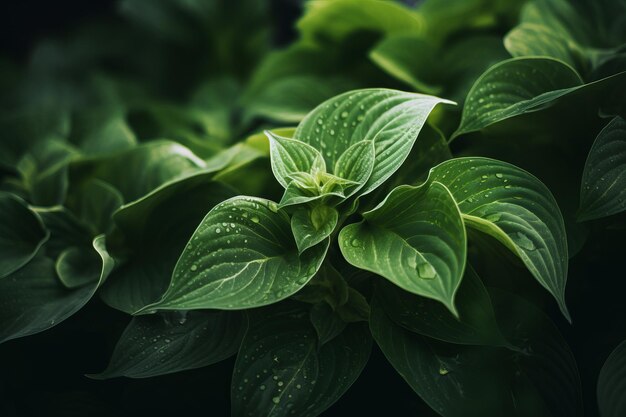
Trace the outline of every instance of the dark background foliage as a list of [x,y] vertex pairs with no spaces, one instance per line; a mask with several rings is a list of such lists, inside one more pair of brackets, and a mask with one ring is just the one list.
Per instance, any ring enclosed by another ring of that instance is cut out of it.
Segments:
[[[96,297],[88,306],[59,326],[31,337],[14,340],[0,346],[0,416],[126,416],[191,414],[217,416],[226,416],[229,408],[229,382],[234,358],[210,367],[142,380],[120,378],[106,381],[89,380],[84,374],[105,369],[114,344],[129,320],[128,316],[107,307]],[[623,266],[624,233],[620,230],[607,230],[598,226],[596,230],[592,230],[584,249],[570,263],[567,298],[575,322],[570,327],[555,309],[549,312],[568,341],[578,362],[584,393],[585,415],[597,415],[595,386],[600,368],[612,349],[626,337],[626,304],[623,299]],[[0,3],[0,42],[1,58],[24,64],[40,40],[51,37],[70,36],[77,26],[89,25],[94,20],[103,21],[110,25],[119,25],[115,1],[88,1],[70,0],[48,1],[24,0]],[[436,414],[419,399],[387,362],[375,346],[370,362],[360,378],[340,401],[322,415],[327,416],[364,415],[430,416]],[[275,46],[285,45],[296,36],[292,27],[302,8],[298,0],[272,0],[272,41]],[[530,288],[540,297],[545,297],[537,286]],[[483,263],[497,263],[495,258],[483,259]],[[501,274],[506,275],[509,271],[503,266]]]

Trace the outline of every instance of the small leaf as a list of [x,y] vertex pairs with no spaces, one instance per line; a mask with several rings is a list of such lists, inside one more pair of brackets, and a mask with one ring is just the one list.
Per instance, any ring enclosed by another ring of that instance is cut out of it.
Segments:
[[144,308],[142,312],[158,309],[183,310],[202,308],[237,309],[251,308],[270,304],[291,296],[306,284],[317,272],[326,254],[328,242],[318,246],[300,256],[291,232],[288,215],[277,209],[277,205],[269,200],[239,196],[218,204],[204,218],[180,256],[173,273],[171,283],[161,300]]
[[314,277],[309,282],[306,286],[293,296],[294,299],[304,302],[314,304],[325,302],[335,309],[348,302],[350,294],[348,284],[342,276],[329,262],[325,262]]
[[457,158],[445,162],[432,169],[430,177],[432,181],[438,181],[446,185],[456,200],[462,213],[466,225],[494,237],[521,259],[537,281],[555,297],[564,316],[570,320],[565,301],[565,290],[567,278],[568,260],[567,240],[563,219],[557,203],[551,193],[541,181],[529,173],[513,165],[504,162],[486,158]]
[[392,175],[402,164],[408,155],[430,113],[438,103],[455,104],[450,101],[431,96],[384,89],[366,89],[351,91],[337,96],[321,104],[309,114],[299,125],[293,138],[306,142],[321,152],[326,162],[326,167],[334,169],[338,160],[345,151],[356,143],[367,139],[373,142],[375,158],[372,173],[364,186],[360,190],[361,195],[367,194],[376,188]]
[[453,137],[480,130],[500,121],[544,108],[551,105],[557,99],[573,91],[582,85],[582,80],[575,70],[563,62],[550,58],[531,57],[533,58],[515,58],[504,61],[489,68],[474,84],[467,97],[464,107],[460,125]]
[[98,254],[88,247],[70,247],[63,251],[57,259],[55,267],[56,272],[59,279],[66,288],[71,289],[77,288],[97,280],[100,275],[100,265],[98,264],[99,258]]
[[420,187],[402,186],[395,188],[380,205],[373,210],[365,213],[363,222],[347,226],[340,232],[339,239],[340,248],[347,261],[356,267],[374,272],[386,278],[396,285],[412,293],[434,299],[443,303],[453,314],[457,315],[454,298],[462,277],[466,258],[466,235],[461,214],[449,190],[439,182],[431,182]]
[[243,334],[244,327],[241,313],[205,310],[180,313],[174,312],[134,317],[124,331],[116,345],[108,367],[101,373],[89,376],[96,379],[105,379],[123,376],[133,378],[145,378],[203,367],[216,363],[233,355],[239,348]]
[[598,380],[597,391],[598,404],[601,417],[618,417],[623,416],[626,412],[626,402],[624,394],[626,391],[626,340],[617,346],[609,356],[602,367]]
[[75,290],[69,290],[64,287],[56,276],[53,261],[42,255],[38,255],[22,268],[4,279],[0,280],[0,324],[0,343],[13,339],[38,333],[48,329],[58,324],[78,311],[91,299],[97,288],[109,274],[114,265],[114,260],[107,254],[104,242],[104,235],[100,235],[93,240],[93,247],[100,257],[100,273],[98,279],[89,285],[85,285]]
[[473,345],[508,346],[506,341],[498,328],[490,297],[480,279],[472,268],[468,266],[456,296],[456,303],[459,313],[459,319],[455,317],[439,303],[423,297],[418,297],[389,284],[384,282],[377,283],[375,295],[384,306],[389,318],[407,330],[435,339],[450,343]]
[[368,360],[371,348],[371,339],[366,327],[361,323],[347,326],[345,330],[321,346],[306,310],[296,305],[282,303],[269,309],[255,312],[250,318],[250,324],[237,357],[231,388],[232,417],[253,415],[277,417],[295,415],[305,417],[318,416],[340,398],[358,377]]
[[286,189],[291,181],[289,175],[294,173],[303,172],[308,173],[314,170],[325,172],[326,168],[324,160],[318,151],[311,146],[299,140],[284,138],[277,135],[269,131],[264,131],[270,141],[270,146],[271,164],[274,175],[280,184]]
[[307,249],[316,245],[331,235],[337,224],[339,216],[337,210],[331,207],[324,205],[316,205],[313,207],[301,207],[296,210],[291,218],[291,228],[300,254]]
[[74,199],[67,202],[68,207],[74,212],[83,223],[91,225],[96,234],[109,232],[112,225],[112,216],[115,211],[123,205],[123,198],[119,192],[109,184],[103,181],[96,179],[90,179],[83,184]]
[[599,134],[591,147],[584,169],[581,188],[581,205],[578,216],[579,220],[590,220],[608,216],[622,212],[626,209],[626,120],[618,116],[611,120]]
[[36,213],[28,209],[26,203],[18,197],[10,193],[0,192],[0,232],[0,279],[16,271],[30,261],[35,255],[41,246],[49,238],[49,232],[45,229],[42,221]]
[[[353,144],[350,148],[346,149],[336,162],[334,173],[339,177],[351,181],[360,186],[364,185],[369,178],[372,172],[374,166],[375,152],[374,143],[370,140],[365,140]],[[354,186],[347,195],[346,193],[346,198],[358,191],[360,187]]]

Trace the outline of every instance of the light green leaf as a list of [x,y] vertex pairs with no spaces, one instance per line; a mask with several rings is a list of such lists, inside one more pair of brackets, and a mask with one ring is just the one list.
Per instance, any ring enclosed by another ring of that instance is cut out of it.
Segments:
[[480,279],[472,268],[468,266],[456,296],[456,303],[460,318],[455,317],[439,303],[429,299],[415,296],[394,286],[384,282],[377,283],[375,294],[381,304],[385,306],[386,313],[390,319],[407,330],[445,342],[457,344],[495,346],[507,346],[508,344],[498,328],[490,297]]
[[446,344],[408,331],[392,321],[387,312],[388,305],[374,297],[370,322],[372,335],[390,363],[412,388],[431,408],[444,417],[462,417],[512,415],[523,417],[533,417],[546,415],[563,417],[580,415],[581,407],[580,383],[574,357],[556,328],[543,313],[516,297],[496,295],[494,299],[499,325],[515,348],[509,349],[486,346],[471,346]]
[[271,165],[274,175],[279,183],[286,189],[290,182],[289,174],[301,172],[309,173],[314,170],[324,172],[326,171],[326,166],[324,160],[319,152],[311,146],[303,142],[298,140],[281,137],[269,131],[264,131],[270,142]]
[[626,340],[617,346],[611,353],[603,365],[598,379],[597,390],[598,405],[601,417],[618,417],[623,416],[626,412],[626,399],[623,394],[626,390]]
[[551,193],[542,182],[531,174],[511,164],[487,158],[457,158],[440,164],[431,171],[430,180],[442,182],[448,187],[458,204],[466,225],[494,237],[520,258],[538,282],[555,297],[564,316],[570,320],[565,301],[565,293],[568,265],[568,252],[565,228],[562,216],[557,203]]
[[591,220],[619,213],[626,209],[626,120],[618,116],[611,120],[599,134],[591,147],[584,169],[581,188],[581,202],[578,216],[579,220]]
[[25,202],[18,197],[10,193],[0,192],[0,234],[0,279],[16,271],[30,261],[35,255],[41,246],[49,238],[49,232],[45,229],[42,221],[39,216],[28,208]]
[[210,180],[210,174],[202,173],[163,186],[143,198],[124,206],[113,215],[117,229],[109,238],[118,250],[129,258],[115,270],[100,290],[100,296],[109,306],[131,314],[158,300],[166,290],[179,255],[182,251],[197,226],[205,215],[207,210],[226,199],[232,197],[234,193],[230,188]]
[[374,143],[375,157],[372,173],[365,185],[360,190],[361,195],[369,193],[391,176],[402,164],[408,155],[429,114],[438,103],[454,104],[452,102],[436,97],[385,89],[365,89],[348,92],[335,97],[321,104],[302,121],[295,132],[294,138],[305,142],[320,150],[326,162],[326,166],[334,168],[341,155],[354,144],[364,140],[370,140]]
[[322,1],[318,0],[308,2],[304,15],[297,24],[304,42],[324,44],[330,42],[339,42],[349,35],[360,31],[375,32],[385,35],[413,33],[421,34],[424,24],[421,17],[405,6],[393,2],[369,0],[356,0]]
[[331,235],[337,225],[339,216],[338,211],[332,207],[320,204],[312,207],[303,207],[297,208],[291,218],[291,228],[300,254],[306,250],[318,244]]
[[109,274],[115,264],[108,254],[105,247],[104,235],[100,235],[93,240],[93,247],[100,258],[100,271],[98,279],[89,285],[84,285],[74,290],[69,290],[64,287],[56,276],[54,261],[42,255],[35,257],[25,266],[11,275],[0,281],[0,338],[0,343],[13,339],[38,333],[48,329],[58,324],[78,311],[91,299],[97,288]]
[[162,310],[184,310],[201,308],[242,309],[256,307],[274,303],[290,296],[303,287],[317,272],[326,254],[329,242],[319,245],[300,256],[291,232],[289,218],[284,212],[277,210],[277,205],[271,201],[258,198],[238,196],[217,205],[204,218],[183,251],[175,267],[170,285],[160,301],[146,307],[141,311]]
[[460,125],[453,137],[479,130],[503,120],[542,109],[551,105],[559,98],[582,86],[582,80],[575,70],[563,62],[550,58],[530,57],[528,58],[514,58],[495,65],[488,69],[474,84],[468,95],[464,107]]
[[465,230],[459,209],[449,190],[439,182],[430,182],[422,186],[401,186],[394,189],[380,205],[373,210],[365,213],[363,222],[347,226],[340,232],[339,243],[341,251],[348,262],[355,266],[378,274],[407,291],[439,301],[445,305],[454,315],[458,316],[454,301],[455,294],[460,284],[465,266],[467,245]]
[[375,153],[374,143],[370,140],[365,140],[356,143],[344,151],[342,155],[337,159],[333,173],[339,177],[354,182],[355,186],[350,190],[346,197],[354,194],[359,190],[360,186],[364,185],[371,175],[374,167]]
[[135,317],[130,322],[117,342],[108,367],[101,373],[89,376],[96,379],[106,379],[123,376],[133,378],[145,378],[208,366],[227,358],[236,353],[239,348],[245,327],[241,313],[205,310],[185,312],[171,312]]
[[317,335],[309,320],[308,311],[296,305],[282,303],[269,309],[255,312],[250,318],[250,324],[238,355],[233,376],[231,391],[232,417],[259,415],[271,417],[295,415],[305,417],[318,416],[340,398],[358,377],[368,360],[371,347],[371,339],[366,327],[362,324],[349,325],[344,331],[323,345],[319,344]]

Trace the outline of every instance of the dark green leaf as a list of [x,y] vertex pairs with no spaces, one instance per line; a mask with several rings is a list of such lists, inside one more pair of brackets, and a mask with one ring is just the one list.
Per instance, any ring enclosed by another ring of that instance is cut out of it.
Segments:
[[12,194],[0,192],[0,237],[0,279],[16,271],[32,259],[42,245],[49,237],[49,233],[45,228],[39,216],[28,208],[25,202]]
[[340,318],[339,316],[328,303],[319,303],[312,306],[309,314],[311,323],[315,329],[317,334],[320,346],[328,342],[341,333],[346,327],[347,323]]
[[601,417],[618,417],[623,416],[626,412],[626,397],[623,395],[626,390],[626,340],[616,347],[606,360],[600,372],[597,388],[598,405],[600,410]]
[[371,347],[371,339],[366,327],[362,324],[349,325],[345,330],[324,345],[320,345],[315,331],[309,320],[307,310],[288,304],[276,306],[264,311],[257,311],[250,319],[249,329],[245,336],[235,364],[231,391],[232,417],[259,415],[271,417],[294,415],[305,417],[313,417],[320,414],[341,397],[358,377],[368,360]]
[[105,379],[123,376],[134,378],[144,378],[167,374],[207,366],[220,361],[234,354],[239,348],[245,327],[240,313],[204,310],[185,312],[172,312],[134,317],[124,331],[116,345],[108,367],[101,373],[89,376],[98,379]]
[[584,169],[581,188],[581,205],[578,216],[579,220],[589,220],[604,217],[624,211],[626,207],[626,120],[620,117],[616,117],[608,123],[595,140],[589,153]]
[[312,207],[303,207],[297,208],[291,218],[291,228],[300,254],[307,249],[316,245],[331,235],[337,224],[339,215],[336,209],[323,205],[315,205]]

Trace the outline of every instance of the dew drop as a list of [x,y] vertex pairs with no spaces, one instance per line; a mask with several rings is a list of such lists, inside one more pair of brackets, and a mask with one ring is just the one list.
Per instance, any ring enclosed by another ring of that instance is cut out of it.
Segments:
[[221,233],[221,229],[220,228],[216,228],[215,231],[216,235],[217,234]]
[[356,247],[361,247],[361,241],[357,239],[353,239],[351,242],[351,246]]
[[439,374],[443,376],[447,375],[450,372],[447,369],[442,366],[439,369]]
[[261,385],[259,388],[261,389],[259,390],[265,390],[266,388],[266,386],[265,385]]
[[349,114],[347,111],[345,111],[341,113],[341,117],[343,118],[347,118]]
[[191,271],[196,271],[198,267],[196,266],[198,265],[193,264],[195,265],[193,265],[190,267]]
[[251,219],[251,221],[255,223],[259,223],[260,221],[259,217],[255,216],[252,216]]
[[272,400],[273,403],[276,404],[280,403],[280,397],[273,397]]
[[517,232],[512,235],[512,237],[515,243],[523,249],[530,251],[532,251],[536,249],[534,242],[530,239],[524,234],[520,232]]
[[425,262],[417,264],[417,268],[418,276],[423,279],[431,279],[435,278],[436,274],[436,272],[434,268],[430,263]]
[[496,173],[495,176],[500,179],[503,178],[503,174],[500,173]]

